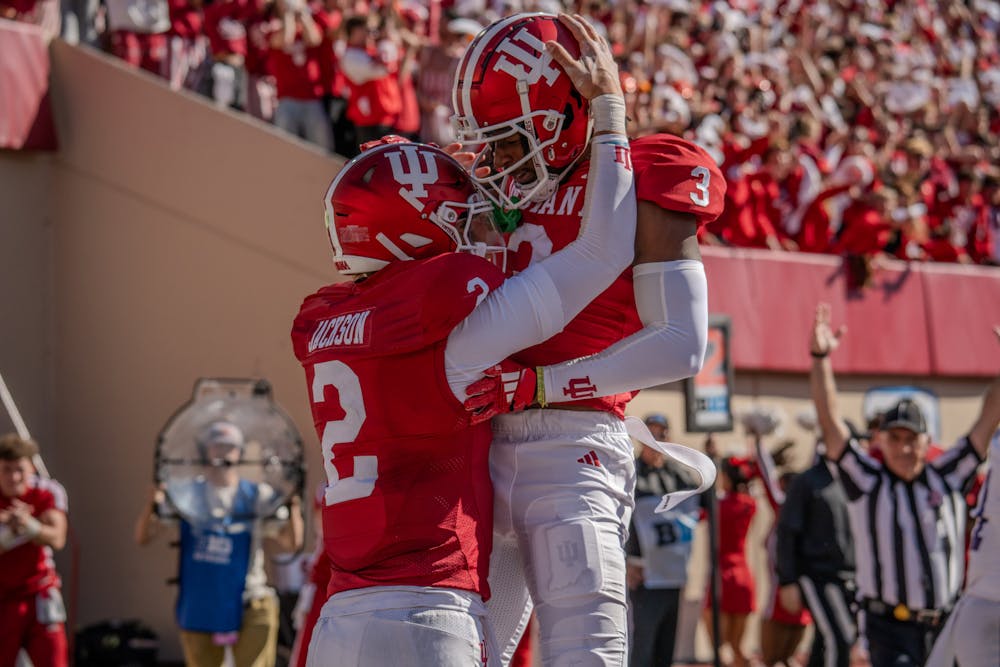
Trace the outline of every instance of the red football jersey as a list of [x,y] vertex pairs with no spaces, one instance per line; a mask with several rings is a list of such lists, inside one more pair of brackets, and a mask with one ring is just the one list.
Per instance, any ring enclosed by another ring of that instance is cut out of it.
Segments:
[[443,364],[447,337],[488,292],[502,283],[504,275],[490,262],[472,255],[451,253],[424,260],[392,263],[365,281],[327,286],[305,300],[292,330],[293,349],[305,369],[316,430],[321,439],[328,481],[323,512],[325,549],[331,565],[330,593],[377,585],[440,586],[474,591],[488,599],[487,569],[491,547],[493,498],[488,466],[490,424],[470,425],[469,416],[448,385]]
[[[306,101],[319,100],[328,92],[329,82],[329,66],[327,62],[332,60],[332,45],[325,38],[318,46],[306,47],[301,26],[297,26],[294,41],[284,48],[269,47],[266,58],[268,68],[275,79],[279,101],[284,98]],[[323,9],[313,9],[312,18],[321,32],[326,33],[328,27],[335,19]],[[265,31],[273,29],[282,29],[280,22],[273,22],[264,27]]]
[[215,2],[204,7],[204,32],[208,38],[213,55],[237,54],[246,56],[248,52],[247,34],[246,27],[255,17],[257,10],[248,0],[231,0],[227,1]]
[[[42,546],[30,541],[26,541],[0,554],[0,599],[12,599],[30,597],[41,591],[60,585],[60,581],[55,569],[52,550],[46,546]],[[32,516],[37,518],[49,510],[55,509],[65,513],[67,509],[66,493],[62,486],[53,480],[33,477],[25,494],[18,499],[32,507]],[[6,509],[12,505],[12,500],[0,495],[0,510]]]
[[[658,134],[631,141],[631,158],[634,169],[637,199],[654,203],[665,209],[695,215],[701,225],[717,218],[724,207],[725,181],[711,157],[698,146],[672,135]],[[515,360],[528,366],[550,365],[599,352],[642,328],[635,304],[631,269],[627,269],[610,287],[592,301],[563,331],[540,344],[514,355]],[[579,236],[589,164],[585,160],[563,181],[555,194],[544,202],[534,204],[524,211],[521,226],[510,235],[508,264],[515,272],[563,248]],[[593,397],[587,378],[582,378],[579,386],[548,389],[550,404],[558,405],[559,399],[576,400],[573,405],[611,412],[623,418],[625,406],[636,392],[606,397]]]

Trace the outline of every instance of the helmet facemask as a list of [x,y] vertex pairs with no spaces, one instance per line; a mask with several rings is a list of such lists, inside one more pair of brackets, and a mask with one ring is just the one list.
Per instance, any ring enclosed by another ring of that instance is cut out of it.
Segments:
[[504,239],[493,217],[493,204],[482,196],[464,168],[438,147],[406,142],[387,142],[371,148],[354,159],[340,171],[327,191],[325,201],[327,226],[336,268],[344,275],[366,275],[374,273],[396,261],[419,260],[450,252],[468,252],[486,258],[500,268],[505,268],[506,249]]
[[[547,111],[532,113],[527,121],[522,117],[515,121],[478,128],[462,134],[459,128],[466,124],[459,122],[457,116],[454,120],[457,138],[464,144],[484,145],[470,171],[473,180],[493,203],[505,209],[517,209],[524,208],[533,203],[546,200],[556,191],[563,176],[570,171],[569,167],[558,169],[549,166],[544,157],[547,149],[557,143],[560,135],[563,115],[556,112]],[[525,147],[524,154],[519,160],[499,171],[494,168],[491,143],[517,135]],[[550,139],[540,142],[531,128],[533,118],[541,118],[541,122],[556,128]],[[530,164],[535,177],[532,182],[521,184],[513,180],[509,175]],[[482,178],[476,175],[477,167],[490,167],[490,173]]]
[[[576,38],[551,14],[519,14],[498,21],[480,33],[468,48],[458,69],[452,91],[453,105],[456,111],[452,121],[457,140],[474,150],[485,147],[476,162],[477,167],[490,166],[490,173],[483,177],[472,174],[474,180],[494,203],[505,209],[521,209],[551,197],[560,183],[586,151],[592,132],[588,101],[574,88],[568,75],[560,69],[546,49],[545,41],[556,40],[574,56],[580,54]],[[524,155],[500,171],[495,170],[490,144],[518,136],[525,147]],[[529,183],[516,183],[511,175],[520,169],[533,173],[534,179]]]
[[477,192],[464,203],[454,202],[444,202],[428,215],[429,220],[442,229],[454,243],[456,252],[465,252],[487,259],[502,271],[506,270],[506,247],[503,236],[493,216],[493,203],[485,199]]

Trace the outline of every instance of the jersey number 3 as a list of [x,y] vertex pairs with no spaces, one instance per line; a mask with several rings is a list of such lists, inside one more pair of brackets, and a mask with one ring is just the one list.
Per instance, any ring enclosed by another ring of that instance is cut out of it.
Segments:
[[[343,418],[326,422],[322,436],[322,454],[328,482],[325,492],[325,502],[327,506],[347,501],[367,497],[373,493],[378,474],[377,456],[355,456],[352,461],[345,461],[338,467],[335,452],[335,445],[353,442],[357,437],[366,418],[366,413],[358,375],[341,361],[329,361],[315,364],[311,391],[313,404],[325,404],[324,389],[329,386],[336,389],[345,414]],[[341,477],[340,470],[353,467],[353,474]]]
[[707,168],[699,166],[692,170],[691,176],[698,179],[694,184],[697,192],[689,195],[692,202],[696,205],[702,207],[707,207],[710,201],[709,196],[709,189],[711,173]]

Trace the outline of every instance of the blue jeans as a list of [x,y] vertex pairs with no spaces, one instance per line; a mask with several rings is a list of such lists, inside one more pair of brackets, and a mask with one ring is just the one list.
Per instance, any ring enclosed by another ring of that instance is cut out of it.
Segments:
[[333,151],[333,137],[331,123],[320,100],[301,100],[289,98],[280,98],[274,118],[274,124],[281,129],[322,147],[328,151]]

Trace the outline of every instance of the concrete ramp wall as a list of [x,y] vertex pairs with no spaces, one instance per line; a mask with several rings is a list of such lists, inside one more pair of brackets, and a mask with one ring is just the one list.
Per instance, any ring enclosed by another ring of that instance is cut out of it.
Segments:
[[80,541],[78,621],[83,624],[110,617],[138,617],[151,622],[164,641],[165,657],[178,657],[172,613],[174,591],[164,581],[175,574],[176,556],[165,540],[141,550],[132,541],[133,520],[148,501],[155,436],[166,420],[189,396],[197,376],[264,376],[272,381],[276,397],[302,428],[313,470],[322,472],[302,378],[289,342],[290,324],[302,297],[319,286],[339,279],[332,267],[323,224],[322,195],[343,162],[248,118],[216,109],[203,99],[169,90],[160,80],[130,69],[104,54],[58,42],[52,44],[52,95],[61,150],[54,157],[0,152],[0,190],[4,203],[0,239],[4,278],[0,292],[5,330],[12,317],[18,325],[3,334],[0,365],[42,445],[48,468],[69,490],[72,522]]

